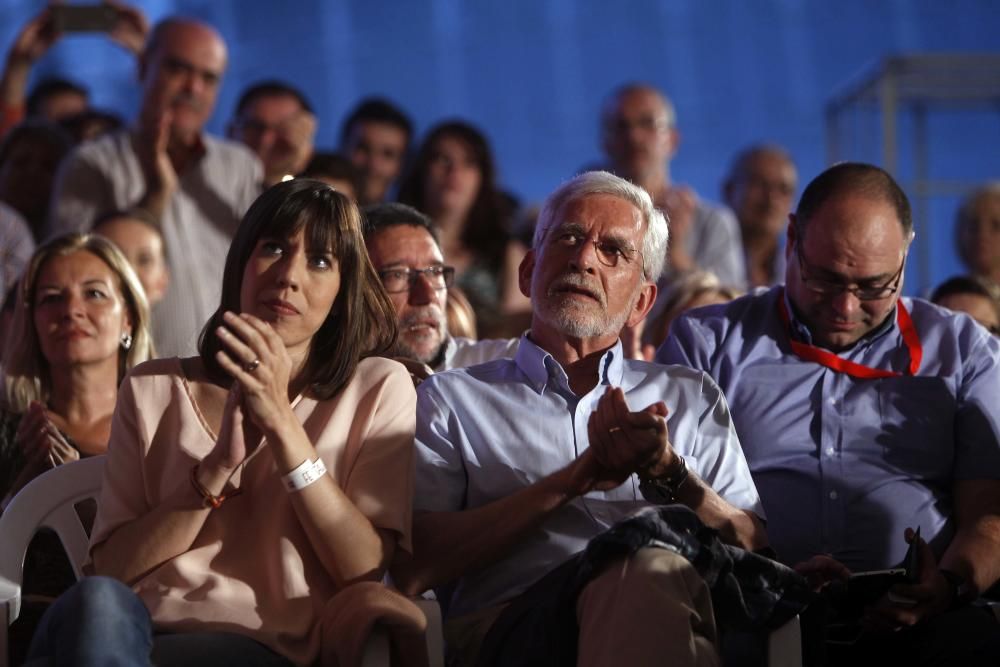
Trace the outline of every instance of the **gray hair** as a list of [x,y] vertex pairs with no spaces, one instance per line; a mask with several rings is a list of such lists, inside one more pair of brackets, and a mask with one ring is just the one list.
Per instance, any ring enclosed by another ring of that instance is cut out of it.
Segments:
[[955,241],[958,254],[964,265],[971,270],[974,270],[969,250],[962,241],[962,237],[976,221],[976,208],[984,201],[993,198],[1000,198],[1000,181],[990,181],[976,188],[963,198],[956,213],[955,222]]
[[559,214],[566,206],[587,196],[600,194],[614,196],[631,204],[639,210],[646,227],[642,248],[643,274],[646,280],[656,283],[665,267],[668,241],[668,221],[664,213],[655,207],[649,195],[644,189],[606,171],[591,171],[578,175],[555,190],[543,203],[536,226],[532,243],[533,249],[538,253],[547,232]]

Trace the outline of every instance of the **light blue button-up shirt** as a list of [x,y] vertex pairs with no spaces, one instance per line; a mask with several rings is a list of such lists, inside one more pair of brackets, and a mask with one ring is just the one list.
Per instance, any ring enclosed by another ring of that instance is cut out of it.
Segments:
[[[524,336],[514,357],[434,375],[418,388],[416,450],[416,511],[454,511],[479,507],[512,494],[567,466],[589,446],[586,424],[608,385],[621,387],[633,412],[662,399],[670,410],[667,420],[671,443],[685,458],[689,467],[733,506],[764,515],[721,392],[708,375],[689,369],[624,359],[620,342],[605,353],[600,362],[598,385],[582,397],[571,392],[565,371],[555,359]],[[451,614],[462,614],[516,596],[539,578],[584,548],[589,540],[647,503],[642,497],[635,475],[611,491],[589,493],[554,512],[517,547],[491,566],[463,577],[452,601]]]
[[[797,357],[790,349],[788,336],[776,310],[780,287],[725,304],[699,309],[675,321],[656,359],[665,363],[679,363],[708,372],[725,391],[742,445],[767,512],[769,540],[783,560],[792,564],[819,553],[829,553],[855,571],[895,566],[905,555],[904,528],[918,527],[940,557],[954,535],[953,485],[957,479],[1000,479],[1000,342],[966,315],[956,315],[920,299],[904,299],[923,347],[923,360],[916,376],[861,380]],[[881,327],[838,356],[874,368],[905,372],[910,358],[893,314]],[[793,321],[796,337],[809,343],[809,331],[799,322]]]

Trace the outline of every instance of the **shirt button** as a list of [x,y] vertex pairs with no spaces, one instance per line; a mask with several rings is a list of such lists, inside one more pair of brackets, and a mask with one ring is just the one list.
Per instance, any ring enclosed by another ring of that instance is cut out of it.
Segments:
[[832,500],[836,500],[838,497],[838,493],[835,491],[831,491],[829,494],[829,498]]
[[826,451],[827,455],[831,457],[835,455],[836,451],[833,447],[828,447]]
[[836,406],[838,403],[838,399],[834,397],[832,397],[828,399],[828,403],[832,406]]

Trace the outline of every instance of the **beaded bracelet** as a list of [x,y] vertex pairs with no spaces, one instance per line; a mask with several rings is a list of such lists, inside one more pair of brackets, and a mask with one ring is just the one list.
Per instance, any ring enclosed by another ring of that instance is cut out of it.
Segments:
[[283,476],[283,481],[288,492],[292,492],[302,490],[323,477],[328,472],[321,458],[317,458],[314,462],[307,459],[301,464],[290,472]]
[[240,494],[243,489],[237,488],[229,492],[224,491],[218,495],[214,495],[197,480],[197,473],[199,464],[195,464],[192,468],[190,477],[193,487],[202,498],[204,507],[209,507],[213,509],[218,509],[223,503],[227,499]]

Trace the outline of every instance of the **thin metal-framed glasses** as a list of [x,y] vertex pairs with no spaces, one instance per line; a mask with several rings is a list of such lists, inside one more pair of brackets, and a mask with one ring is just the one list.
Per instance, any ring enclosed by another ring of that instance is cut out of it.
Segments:
[[421,275],[422,275],[432,289],[442,289],[454,285],[455,268],[451,266],[435,265],[421,269],[412,269],[407,267],[393,268],[377,271],[387,293],[399,293],[409,291]]
[[861,301],[874,301],[888,298],[899,290],[907,254],[905,252],[898,270],[885,284],[868,286],[860,285],[850,286],[840,282],[830,281],[822,278],[810,277],[806,275],[808,269],[809,273],[814,269],[807,263],[802,254],[800,245],[796,244],[795,252],[799,265],[800,277],[806,288],[818,295],[826,297],[835,296],[847,291]]
[[638,251],[618,240],[606,238],[591,238],[577,230],[564,228],[552,230],[550,238],[550,243],[559,245],[567,248],[577,248],[584,243],[592,243],[595,248],[597,258],[600,263],[609,267],[617,267],[622,260],[627,264],[631,264],[640,255]]

